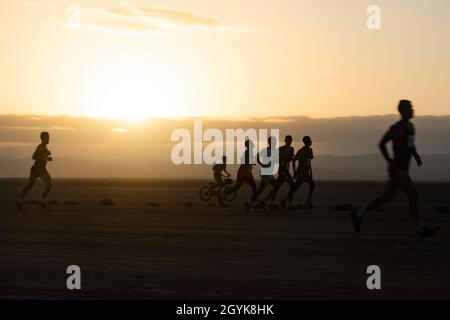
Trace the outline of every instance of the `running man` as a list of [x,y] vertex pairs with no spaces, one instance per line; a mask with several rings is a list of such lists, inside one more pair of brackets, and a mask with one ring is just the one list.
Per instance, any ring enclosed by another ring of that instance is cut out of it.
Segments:
[[291,146],[292,142],[292,136],[288,135],[284,139],[285,145],[279,148],[279,163],[280,161],[278,172],[278,177],[274,185],[274,187],[271,191],[259,205],[258,203],[258,207],[265,207],[266,201],[270,200],[275,203],[276,197],[279,190],[284,183],[287,182],[291,188],[294,186],[294,181],[289,171],[290,164],[294,156],[295,149]]
[[[304,145],[297,153],[292,162],[295,182],[294,186],[290,189],[289,193],[286,197],[282,202],[282,206],[285,206],[286,202],[288,202],[290,206],[292,205],[293,197],[295,193],[301,186],[305,182],[309,184],[308,196],[307,201],[307,207],[311,208],[315,207],[312,201],[312,196],[314,189],[316,185],[313,179],[313,173],[312,169],[311,162],[314,158],[312,146],[312,140],[309,136],[305,136],[302,140]],[[298,167],[296,167],[297,160],[299,163]]]
[[[424,239],[433,235],[440,229],[426,227],[421,220],[418,208],[418,192],[409,174],[409,170],[411,157],[413,156],[419,168],[423,164],[421,158],[417,152],[414,141],[415,137],[415,129],[413,123],[409,121],[414,117],[413,106],[409,100],[401,100],[398,106],[398,110],[401,116],[401,120],[393,125],[383,137],[379,145],[382,154],[388,165],[389,179],[382,194],[368,203],[359,210],[351,213],[351,217],[353,225],[356,231],[360,233],[362,223],[367,213],[375,209],[392,200],[398,189],[403,191],[409,200],[409,208],[411,216],[416,226],[416,230],[419,236]],[[393,158],[391,158],[386,145],[392,140],[393,150]]]
[[[277,144],[276,137],[268,137],[268,146],[265,150],[258,153],[257,157],[257,161],[259,165],[263,168],[269,168],[273,165],[269,162],[272,156],[272,146]],[[262,175],[263,170],[261,168],[260,175],[261,180],[257,190],[254,194],[252,198],[252,202],[255,203],[257,202],[259,196],[263,193],[268,184],[275,186],[276,179],[274,175]],[[276,149],[275,152],[279,152]]]
[[[234,187],[227,190],[226,193],[227,195],[237,191],[245,184],[249,185],[252,190],[252,198],[255,193],[257,189],[257,187],[253,176],[252,171],[253,166],[251,162],[252,162],[254,145],[252,141],[246,139],[245,144],[245,151],[242,163],[238,170],[236,182]],[[247,210],[251,204],[247,203]]]
[[215,181],[218,187],[219,186],[223,186],[224,184],[222,172],[226,173],[226,177],[230,177],[231,176],[229,172],[227,170],[227,157],[225,156],[221,159],[223,160],[222,163],[216,164],[213,167],[213,173]]
[[50,158],[51,152],[47,148],[49,141],[50,137],[48,132],[42,132],[40,136],[41,142],[37,147],[32,157],[35,162],[31,169],[30,175],[27,184],[23,190],[20,197],[17,201],[17,205],[19,210],[23,210],[24,200],[26,196],[29,191],[35,184],[37,178],[41,178],[45,184],[45,187],[42,198],[39,203],[42,207],[46,208],[45,201],[51,189],[52,184],[51,182],[51,178],[46,168],[47,162],[52,160],[51,156]]

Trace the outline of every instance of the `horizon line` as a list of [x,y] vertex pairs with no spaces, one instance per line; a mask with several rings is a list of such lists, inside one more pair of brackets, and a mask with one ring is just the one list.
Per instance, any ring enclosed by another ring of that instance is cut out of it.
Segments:
[[[303,115],[268,116],[255,117],[245,116],[247,117],[213,116],[202,116],[200,115],[196,116],[192,115],[186,116],[169,116],[165,117],[161,116],[150,117],[146,117],[136,123],[139,123],[158,120],[182,121],[186,120],[229,121],[237,121],[241,122],[250,121],[268,121],[273,120],[274,122],[281,121],[300,119],[300,118],[314,120],[323,120],[357,118],[368,118],[385,117],[400,116],[396,113],[390,113],[386,114],[358,115],[347,115],[323,117],[325,116],[318,117]],[[119,117],[115,118],[96,116],[82,115],[60,114],[28,114],[0,113],[0,117],[16,117],[33,118],[33,117],[40,118],[62,118],[85,119],[89,119],[111,121],[118,121],[130,123],[135,123],[137,122],[124,119]],[[420,115],[415,115],[415,118],[445,118],[450,117],[450,114],[437,115],[427,114]]]

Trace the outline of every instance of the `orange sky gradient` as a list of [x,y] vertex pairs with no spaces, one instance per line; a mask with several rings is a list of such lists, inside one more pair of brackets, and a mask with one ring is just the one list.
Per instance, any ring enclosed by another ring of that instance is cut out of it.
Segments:
[[[394,113],[397,100],[407,97],[413,101],[419,115],[450,115],[450,2],[441,0],[421,1],[417,0],[377,1],[354,0],[338,1],[325,0],[221,1],[209,0],[171,1],[88,1],[16,0],[0,2],[0,114],[23,114],[93,116],[139,121],[147,118],[197,116],[219,118],[276,117],[296,115],[323,117],[377,115]],[[378,31],[367,30],[367,7],[371,4],[378,4],[382,11],[382,29]],[[80,9],[80,29],[70,30],[66,24],[75,14],[71,4]]]

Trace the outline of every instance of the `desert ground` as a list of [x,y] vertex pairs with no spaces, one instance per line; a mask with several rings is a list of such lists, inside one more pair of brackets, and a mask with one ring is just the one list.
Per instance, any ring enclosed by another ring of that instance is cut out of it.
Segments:
[[[450,214],[436,208],[450,205],[450,183],[419,183],[424,222],[443,228],[437,236],[423,241],[416,237],[404,196],[399,194],[394,202],[372,214],[363,228],[363,235],[354,234],[349,218],[349,211],[335,206],[350,203],[359,206],[381,190],[381,183],[343,182],[318,182],[315,200],[318,209],[246,213],[243,206],[249,191],[246,186],[229,208],[218,207],[216,201],[202,202],[198,196],[198,189],[207,182],[200,181],[110,180],[73,180],[55,179],[48,209],[30,204],[21,213],[16,209],[15,200],[24,183],[23,179],[2,179],[0,183],[0,299],[282,299],[359,299],[450,298]],[[66,267],[77,264],[82,269],[82,291],[69,291],[66,287]],[[370,265],[380,265],[382,290],[370,292],[366,286],[366,268]],[[28,199],[38,199],[43,186],[39,183]],[[296,203],[304,202],[306,187],[297,194]],[[113,205],[103,205],[99,202],[106,198],[113,200]]]

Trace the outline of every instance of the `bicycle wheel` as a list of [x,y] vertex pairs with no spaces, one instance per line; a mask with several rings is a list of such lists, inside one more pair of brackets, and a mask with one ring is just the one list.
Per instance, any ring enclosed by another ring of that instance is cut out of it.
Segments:
[[199,194],[200,198],[204,201],[210,201],[213,195],[211,188],[209,186],[205,186],[200,189]]
[[222,189],[222,198],[230,202],[235,200],[237,195],[236,191],[229,192],[233,188],[229,186],[227,186]]

